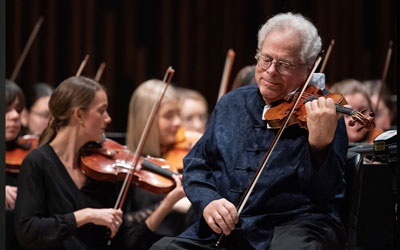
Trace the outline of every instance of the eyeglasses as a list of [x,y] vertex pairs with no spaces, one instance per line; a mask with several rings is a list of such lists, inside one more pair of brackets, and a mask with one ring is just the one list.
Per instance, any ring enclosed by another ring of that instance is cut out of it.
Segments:
[[261,69],[265,71],[266,70],[274,63],[277,71],[281,74],[284,75],[289,73],[291,69],[297,67],[288,62],[282,61],[273,62],[273,59],[263,55],[257,54],[256,53],[255,59],[257,60],[257,64]]

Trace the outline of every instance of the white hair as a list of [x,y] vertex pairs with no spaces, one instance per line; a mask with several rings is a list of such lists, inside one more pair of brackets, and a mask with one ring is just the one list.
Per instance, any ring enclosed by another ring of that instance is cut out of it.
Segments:
[[263,45],[265,37],[272,31],[280,31],[284,32],[286,31],[295,32],[298,36],[301,42],[302,46],[300,53],[300,59],[302,63],[312,64],[318,55],[321,49],[322,44],[321,39],[315,26],[308,20],[300,14],[286,13],[282,13],[274,16],[267,21],[260,29],[258,33],[258,51],[260,51]]

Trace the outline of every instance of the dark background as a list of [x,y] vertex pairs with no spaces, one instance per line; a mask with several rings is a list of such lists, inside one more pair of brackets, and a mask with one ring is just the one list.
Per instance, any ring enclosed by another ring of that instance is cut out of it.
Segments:
[[395,0],[370,1],[360,0],[330,0],[326,1],[298,0],[251,1],[245,0],[149,0],[142,1],[121,0],[62,0],[6,0],[6,77],[10,77],[20,55],[37,20],[42,15],[45,19],[16,80],[26,93],[35,82],[42,81],[48,82],[55,87],[64,79],[75,74],[85,54],[90,54],[90,58],[82,74],[93,78],[101,62],[105,61],[107,65],[100,83],[107,87],[109,98],[109,111],[113,120],[108,131],[125,132],[129,100],[134,89],[143,81],[152,78],[162,78],[167,67],[172,65],[176,71],[173,81],[176,85],[196,89],[207,97],[211,111],[216,102],[227,51],[230,47],[236,52],[230,84],[238,71],[244,66],[255,63],[254,57],[257,45],[257,30],[268,18],[277,13],[290,11],[302,14],[311,19],[318,29],[323,42],[323,48],[327,49],[332,38],[336,40],[325,71],[328,85],[346,78],[355,78],[360,80],[381,79],[389,40],[394,42],[392,57],[387,78],[387,86],[392,94],[397,94],[398,76],[398,32]]

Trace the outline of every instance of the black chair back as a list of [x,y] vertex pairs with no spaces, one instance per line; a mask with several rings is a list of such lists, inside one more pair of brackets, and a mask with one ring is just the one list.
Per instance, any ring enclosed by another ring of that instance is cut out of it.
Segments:
[[353,152],[349,152],[346,159],[345,168],[345,178],[346,184],[344,202],[342,209],[342,221],[346,229],[347,233],[347,249],[351,250],[356,248],[356,236],[358,220],[358,213],[360,204],[362,181],[362,164],[363,160],[361,154]]

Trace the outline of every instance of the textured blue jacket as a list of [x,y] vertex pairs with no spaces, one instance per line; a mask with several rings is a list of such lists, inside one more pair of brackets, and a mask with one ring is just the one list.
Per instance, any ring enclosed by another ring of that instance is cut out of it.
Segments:
[[[340,223],[339,212],[340,203],[344,196],[344,166],[348,143],[344,121],[342,117],[338,123],[334,139],[330,146],[326,157],[320,166],[312,166],[311,159],[312,152],[308,143],[308,131],[293,125],[286,129],[281,137],[247,203],[240,216],[241,223],[236,227],[255,249],[267,249],[272,238],[273,228],[279,225],[289,224],[297,221],[318,219],[328,217]],[[195,210],[195,224],[182,233],[181,237],[199,240],[211,240],[219,238],[207,225],[202,216],[203,209],[213,200],[224,198],[237,205],[250,182],[278,130],[274,129],[268,129],[266,121],[262,120],[262,114],[265,103],[258,89],[257,85],[253,84],[233,91],[223,96],[214,109],[204,135],[184,159],[184,167],[183,180],[184,189]]]

